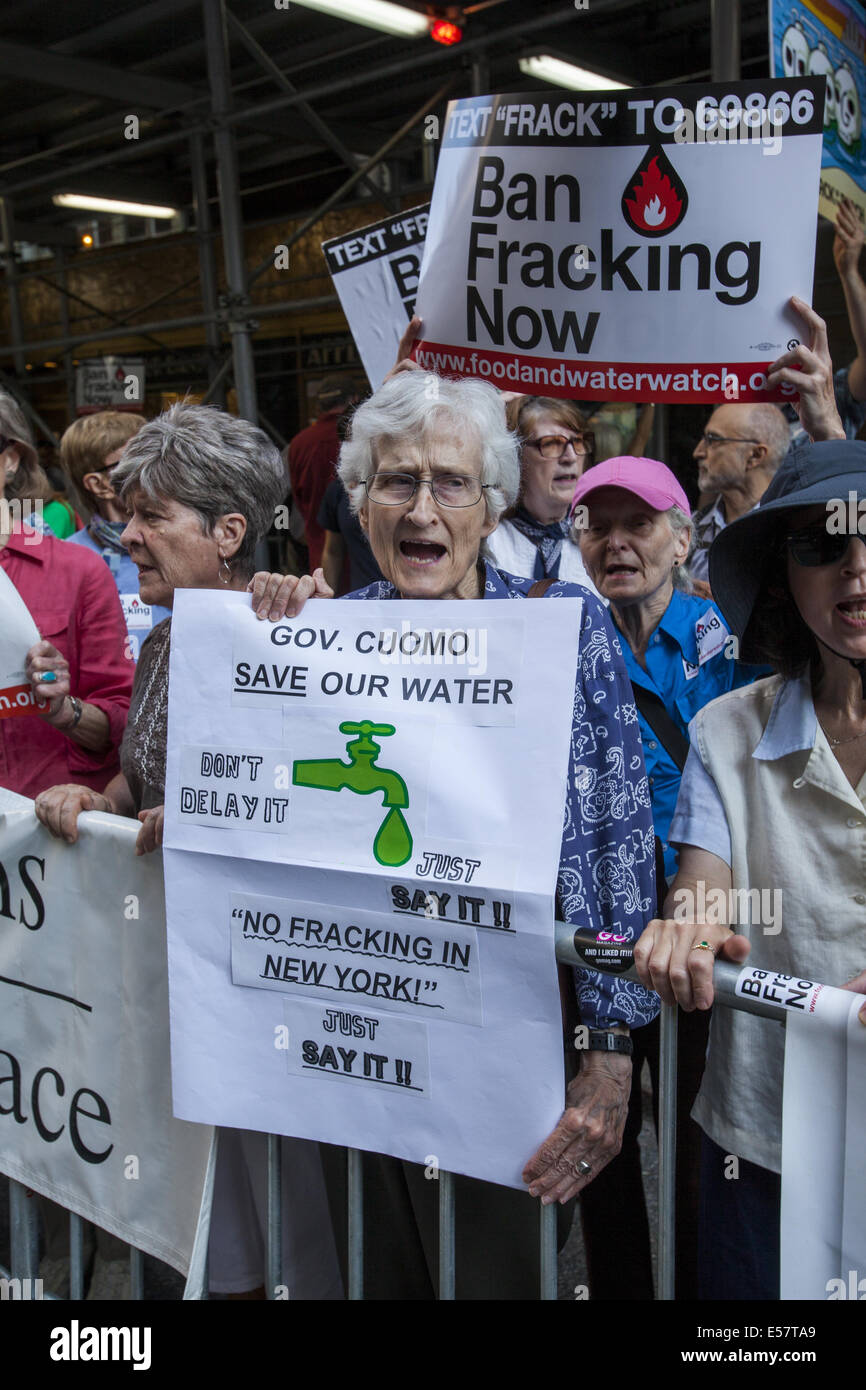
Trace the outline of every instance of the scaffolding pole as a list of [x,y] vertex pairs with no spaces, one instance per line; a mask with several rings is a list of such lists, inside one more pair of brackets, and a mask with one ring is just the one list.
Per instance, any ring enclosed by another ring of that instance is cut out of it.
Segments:
[[[335,191],[299,225],[284,244],[288,250],[337,203],[370,170],[383,160],[392,149],[448,94],[457,79],[452,76],[398,130]],[[269,256],[250,273],[249,280],[250,286],[270,268],[273,262]]]
[[[155,331],[166,332],[198,326],[206,323],[210,316],[204,313],[139,325],[120,326],[113,330],[109,327],[80,334],[73,334],[72,338],[56,338],[30,341],[21,345],[24,352],[36,352],[46,350],[60,350],[69,345],[73,346],[85,343],[113,342],[119,339],[133,338],[147,338],[150,333]],[[256,318],[269,317],[340,305],[335,293],[314,298],[291,301],[278,301],[251,306]],[[217,322],[223,317],[222,311],[216,311]]]
[[13,208],[7,196],[0,198],[0,232],[2,236],[4,252],[4,265],[7,288],[14,367],[19,379],[23,379],[25,371],[25,356],[21,346],[23,335],[16,261],[15,260],[15,230]]
[[204,323],[208,363],[208,394],[222,409],[225,405],[225,392],[222,375],[218,380],[221,337],[217,320],[218,298],[217,281],[208,196],[204,143],[201,134],[194,134],[190,137],[189,150],[192,179],[202,303],[204,312],[211,317]]
[[237,159],[234,135],[226,122],[231,110],[229,55],[224,0],[203,0],[207,64],[212,96],[212,112],[215,125],[214,139],[223,246],[227,285],[228,328],[232,336],[234,374],[240,414],[253,423],[257,422],[256,389],[251,337],[250,305],[245,264]]

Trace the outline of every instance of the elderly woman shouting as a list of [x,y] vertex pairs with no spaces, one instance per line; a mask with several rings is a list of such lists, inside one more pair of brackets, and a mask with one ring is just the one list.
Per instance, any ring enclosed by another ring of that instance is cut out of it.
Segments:
[[[319,570],[315,580],[262,575],[251,581],[256,546],[266,533],[284,491],[284,470],[278,451],[259,428],[215,409],[180,403],[143,427],[127,445],[111,482],[132,515],[120,539],[137,567],[141,599],[171,609],[176,588],[253,590],[257,616],[279,618],[313,592],[331,597]],[[36,797],[36,813],[49,830],[72,843],[77,839],[77,819],[82,810],[103,811],[142,820],[136,851],[143,854],[161,845],[166,759],[170,617],[155,627],[142,646],[121,753],[121,772],[101,794],[73,783],[54,787]],[[221,1135],[210,1252],[211,1290],[236,1295],[258,1291],[263,1283],[263,1237],[256,1224],[255,1205],[266,1176],[265,1136],[230,1129]],[[284,1246],[293,1275],[292,1294],[303,1299],[339,1296],[339,1282],[317,1151],[300,1140],[284,1140]],[[92,559],[112,587],[109,571]]]
[[[522,600],[535,595],[532,578],[513,578],[483,558],[481,544],[519,493],[517,441],[507,429],[498,392],[483,382],[438,380],[432,404],[429,375],[403,371],[355,411],[338,470],[385,578],[347,597],[357,599]],[[629,686],[618,642],[602,604],[582,588],[551,580],[545,597],[580,596],[584,602],[559,880],[560,908],[574,923],[631,936],[651,909],[654,890],[649,802]],[[629,1026],[647,1022],[657,1011],[654,997],[626,982],[578,971],[574,986],[591,1036],[578,1075],[569,1081],[563,1118],[526,1164],[524,1177],[530,1192],[546,1202],[566,1202],[606,1165],[619,1148],[631,1076]],[[463,1178],[457,1180],[457,1232],[472,1256],[457,1263],[457,1297],[537,1298],[537,1214],[521,1193]],[[434,1297],[436,1279],[430,1240],[436,1194],[420,1166],[380,1156],[365,1162],[367,1219],[389,1235],[391,1258],[366,1271],[366,1297],[418,1299]],[[606,854],[623,869],[609,893],[595,888],[594,868]],[[331,1193],[339,1192],[337,1153],[332,1150],[326,1163]]]

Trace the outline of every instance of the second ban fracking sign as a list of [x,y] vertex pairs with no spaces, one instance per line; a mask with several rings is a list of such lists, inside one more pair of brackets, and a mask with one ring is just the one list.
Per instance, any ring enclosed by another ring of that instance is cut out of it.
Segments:
[[310,602],[298,620],[262,624],[241,595],[185,590],[173,615],[165,842],[174,1103],[179,1116],[383,1152],[520,1188],[520,1170],[561,1115],[563,1088],[561,1025],[552,927],[582,603]]
[[811,303],[823,110],[823,84],[808,78],[800,80],[586,93],[547,92],[467,98],[449,104],[434,190],[417,302],[425,333],[415,353],[420,364],[444,375],[485,377],[502,388],[556,396],[616,400],[699,401],[768,399],[764,369],[802,335],[803,325],[787,304],[792,293]]

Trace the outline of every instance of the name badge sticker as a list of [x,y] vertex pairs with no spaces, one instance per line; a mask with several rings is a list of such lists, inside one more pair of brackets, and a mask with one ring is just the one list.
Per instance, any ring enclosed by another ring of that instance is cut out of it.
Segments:
[[703,664],[721,651],[729,634],[728,630],[717,613],[709,609],[696,623],[695,630],[699,656],[699,666]]
[[151,630],[153,623],[152,606],[142,602],[138,594],[125,594],[121,593],[120,598],[127,627],[129,631],[136,630]]

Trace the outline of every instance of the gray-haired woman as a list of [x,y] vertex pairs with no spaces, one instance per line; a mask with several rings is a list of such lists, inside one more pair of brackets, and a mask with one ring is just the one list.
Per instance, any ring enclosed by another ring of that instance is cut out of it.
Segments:
[[[268,530],[285,489],[284,468],[278,452],[266,435],[252,424],[212,408],[180,403],[143,427],[127,446],[112,481],[132,514],[122,539],[139,571],[139,590],[143,602],[172,607],[176,588],[252,590],[257,617],[276,619],[295,612],[308,596],[332,597],[320,571],[302,579],[253,573],[256,547]],[[159,623],[142,646],[121,753],[121,772],[100,794],[74,783],[54,787],[36,797],[36,813],[49,830],[71,843],[77,839],[77,816],[86,809],[141,819],[136,853],[151,851],[162,843],[171,618]],[[211,1238],[210,1275],[213,1292],[236,1294],[259,1290],[264,1280],[264,1242],[260,1225],[266,1169],[265,1136],[229,1129],[221,1133]],[[338,1298],[340,1287],[317,1150],[302,1141],[284,1140],[284,1250],[292,1277],[293,1298]]]

